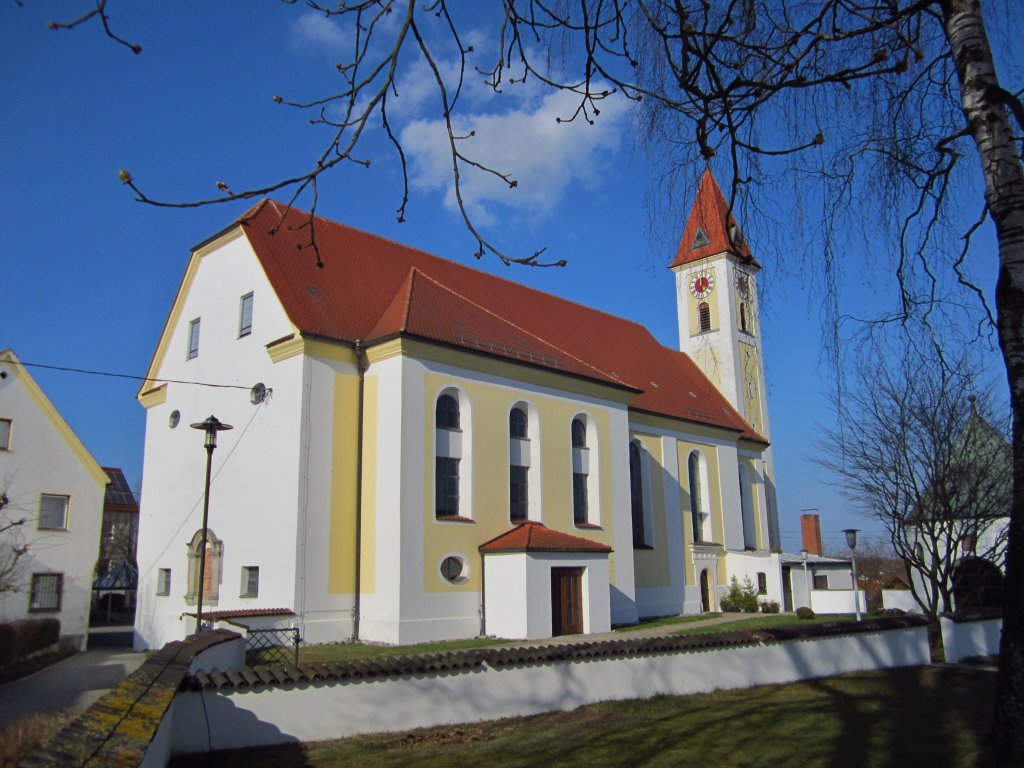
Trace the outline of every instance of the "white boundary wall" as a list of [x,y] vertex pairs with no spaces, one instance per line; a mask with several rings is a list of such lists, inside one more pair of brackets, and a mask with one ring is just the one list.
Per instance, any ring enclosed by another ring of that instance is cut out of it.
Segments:
[[963,659],[980,656],[991,656],[999,654],[1002,623],[1002,618],[974,621],[957,621],[944,617],[939,617],[945,655],[947,663],[956,663]]
[[882,590],[882,599],[883,607],[887,609],[900,609],[910,613],[922,614],[922,610],[914,598],[911,590],[906,589],[904,590]]
[[[817,614],[855,613],[854,592],[851,588],[846,590],[811,590],[811,608]],[[862,613],[867,613],[867,607],[866,596],[863,590],[858,590],[858,604]]]
[[600,701],[642,698],[662,694],[680,695],[787,682],[881,668],[928,664],[930,660],[926,627],[702,651],[498,668],[487,666],[471,671],[417,675],[385,680],[323,683],[269,688],[237,688],[180,693],[173,703],[173,754],[208,751],[206,719],[213,750],[345,737],[358,734],[535,714],[549,711],[568,710]]

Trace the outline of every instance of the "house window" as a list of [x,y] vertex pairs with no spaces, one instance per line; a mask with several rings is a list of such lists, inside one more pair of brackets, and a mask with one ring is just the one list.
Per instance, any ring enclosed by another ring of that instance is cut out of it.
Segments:
[[640,450],[637,442],[630,442],[629,447],[629,459],[633,544],[634,548],[644,548],[648,546],[645,536],[642,461]]
[[29,610],[33,612],[54,611],[60,611],[63,585],[63,574],[56,573],[40,574],[32,574]]
[[69,497],[64,495],[58,495],[42,494],[40,498],[40,507],[38,523],[38,529],[66,530],[69,501]]
[[571,426],[572,461],[573,471],[573,517],[575,525],[582,525],[589,523],[589,495],[588,491],[589,459],[587,448],[587,429],[584,420],[580,417],[573,419]]
[[160,596],[166,596],[170,594],[171,584],[171,568],[159,568],[157,576],[157,589],[156,594]]
[[829,588],[828,579],[827,575],[813,575],[813,589],[818,590],[828,590]]
[[708,302],[701,302],[698,306],[699,331],[702,332],[709,331],[711,327],[710,308]]
[[0,418],[0,450],[10,450],[12,425],[12,419]]
[[199,346],[200,324],[200,318],[196,318],[189,322],[188,345],[188,350],[187,359],[192,359],[198,356]]
[[436,461],[435,484],[436,493],[435,506],[436,518],[459,516],[459,458],[437,456]]
[[249,335],[252,329],[253,293],[251,292],[241,297],[240,301],[239,324],[239,330],[238,334],[240,338]]
[[757,578],[757,587],[759,595],[767,595],[767,577],[765,572],[759,572],[756,574]]
[[240,597],[247,598],[254,598],[258,596],[259,586],[259,567],[255,566],[245,566],[241,568]]

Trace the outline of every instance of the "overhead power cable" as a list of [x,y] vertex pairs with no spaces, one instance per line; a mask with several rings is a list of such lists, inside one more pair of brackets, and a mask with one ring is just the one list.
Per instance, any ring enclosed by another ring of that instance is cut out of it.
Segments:
[[69,367],[19,361],[4,361],[12,364],[16,364],[26,367],[32,367],[65,372],[70,372],[88,375],[128,379],[145,382],[164,383],[170,383],[199,386],[214,388],[230,388],[246,390],[251,390],[250,386],[231,384],[223,384],[184,380],[157,378],[118,373],[82,369]]

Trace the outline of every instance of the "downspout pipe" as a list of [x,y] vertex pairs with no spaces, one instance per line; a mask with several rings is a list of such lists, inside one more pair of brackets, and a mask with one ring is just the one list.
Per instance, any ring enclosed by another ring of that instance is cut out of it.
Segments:
[[357,414],[356,477],[355,484],[355,565],[353,627],[353,642],[358,641],[360,637],[361,594],[362,526],[363,501],[362,497],[364,412],[364,392],[365,372],[368,367],[363,342],[357,339],[353,345],[358,375]]

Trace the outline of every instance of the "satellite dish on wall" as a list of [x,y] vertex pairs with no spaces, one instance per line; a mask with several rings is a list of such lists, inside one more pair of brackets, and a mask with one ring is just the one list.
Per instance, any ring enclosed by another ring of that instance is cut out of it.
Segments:
[[253,386],[250,391],[250,402],[254,405],[258,405],[265,400],[269,391],[261,381]]

